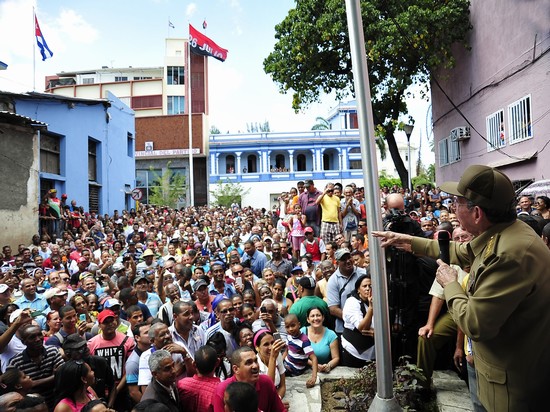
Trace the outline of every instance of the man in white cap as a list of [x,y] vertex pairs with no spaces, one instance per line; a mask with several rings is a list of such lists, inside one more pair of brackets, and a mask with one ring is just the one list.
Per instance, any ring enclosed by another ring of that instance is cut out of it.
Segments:
[[[472,340],[479,400],[488,411],[538,411],[546,403],[547,384],[550,380],[550,353],[547,348],[550,341],[550,312],[547,307],[550,300],[550,251],[539,236],[527,225],[517,219],[515,190],[508,177],[496,169],[481,165],[472,165],[465,170],[459,182],[448,182],[441,185],[442,190],[454,196],[454,208],[462,227],[475,237],[469,243],[450,243],[450,261],[463,267],[471,265],[470,279],[465,291],[457,281],[457,271],[440,260],[436,278],[444,289],[444,295],[451,315],[458,326]],[[438,242],[391,232],[374,232],[375,237],[383,238],[382,247],[393,246],[416,253],[437,257],[439,253]]]
[[345,248],[340,248],[335,253],[335,257],[337,261],[338,268],[329,279],[327,283],[327,302],[329,309],[331,315],[336,319],[335,330],[336,334],[342,334],[344,325],[342,309],[347,298],[354,290],[355,282],[359,277],[366,274],[366,270],[355,266],[351,254],[349,250]]

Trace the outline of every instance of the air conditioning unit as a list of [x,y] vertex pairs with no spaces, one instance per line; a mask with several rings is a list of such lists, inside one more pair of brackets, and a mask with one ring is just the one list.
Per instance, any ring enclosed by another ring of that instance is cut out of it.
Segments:
[[468,126],[464,126],[462,127],[458,127],[451,130],[450,134],[450,138],[453,142],[465,140],[470,138],[471,134],[470,133],[470,127]]

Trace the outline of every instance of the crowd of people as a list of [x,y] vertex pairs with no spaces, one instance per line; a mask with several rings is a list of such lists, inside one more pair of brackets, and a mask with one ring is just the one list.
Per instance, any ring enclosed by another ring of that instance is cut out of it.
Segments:
[[[282,194],[274,210],[245,207],[193,207],[177,210],[152,205],[102,216],[81,211],[74,202],[64,208],[53,189],[43,201],[46,223],[28,245],[20,244],[15,254],[9,244],[3,247],[0,259],[0,411],[98,411],[285,411],[289,406],[285,399],[287,378],[307,374],[306,387],[316,386],[320,374],[328,374],[340,365],[358,368],[375,359],[374,315],[364,190],[354,185],[327,184],[321,192],[310,179]],[[389,265],[390,309],[394,363],[401,355],[408,355],[425,371],[427,387],[445,342],[451,341],[454,352],[447,360],[453,360],[458,370],[474,369],[470,330],[461,329],[444,309],[445,293],[435,278],[438,264],[408,254],[411,261],[401,257],[400,250],[387,248],[388,261],[401,261],[407,268]],[[470,242],[474,235],[458,221],[456,196],[425,186],[410,192],[399,187],[381,189],[380,203],[386,231],[431,239],[441,230],[448,231],[457,244]],[[517,213],[549,244],[550,199],[543,196],[536,199],[520,198]],[[458,266],[460,281],[467,285],[470,266]],[[475,375],[470,375],[470,386],[475,389]],[[475,390],[471,391],[474,402],[478,402]]]

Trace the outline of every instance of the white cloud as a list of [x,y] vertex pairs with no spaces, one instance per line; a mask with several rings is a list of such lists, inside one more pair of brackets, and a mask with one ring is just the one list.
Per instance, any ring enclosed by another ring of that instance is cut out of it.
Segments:
[[186,18],[190,20],[196,12],[197,11],[197,7],[196,3],[190,3],[186,8]]
[[57,26],[56,28],[63,37],[68,36],[74,43],[89,44],[95,43],[99,36],[99,32],[80,15],[76,11],[69,9],[62,9],[60,15],[55,22]]

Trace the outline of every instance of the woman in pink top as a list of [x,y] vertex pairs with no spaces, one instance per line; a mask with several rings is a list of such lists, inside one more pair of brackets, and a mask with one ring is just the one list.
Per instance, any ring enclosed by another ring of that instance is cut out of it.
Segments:
[[55,373],[55,389],[57,403],[54,412],[80,412],[84,406],[93,400],[97,399],[97,395],[91,387],[95,380],[95,376],[93,371],[88,364],[80,360],[76,361],[72,360],[65,363],[58,368]]

